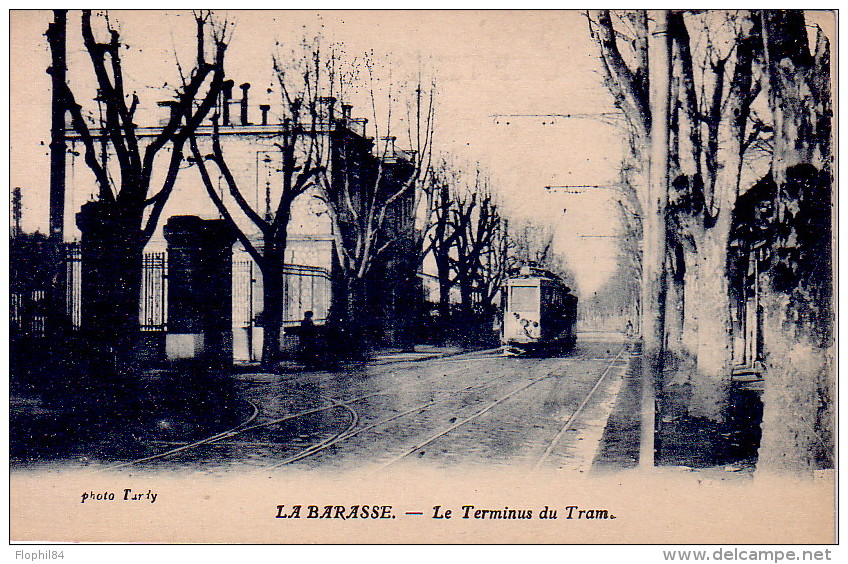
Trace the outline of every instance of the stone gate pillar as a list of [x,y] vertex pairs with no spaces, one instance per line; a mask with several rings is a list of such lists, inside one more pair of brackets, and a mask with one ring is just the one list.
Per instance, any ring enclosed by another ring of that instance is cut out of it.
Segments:
[[140,270],[142,249],[133,245],[132,238],[135,234],[117,218],[108,205],[100,201],[93,201],[83,204],[76,216],[77,225],[81,233],[81,328],[89,337],[104,344],[115,345],[118,341],[132,337],[138,330],[138,306],[141,275]]
[[172,216],[164,226],[164,236],[168,244],[168,333],[166,339],[166,352],[169,359],[187,359],[198,358],[218,366],[232,364],[232,248],[235,238],[223,220],[204,220],[196,216]]

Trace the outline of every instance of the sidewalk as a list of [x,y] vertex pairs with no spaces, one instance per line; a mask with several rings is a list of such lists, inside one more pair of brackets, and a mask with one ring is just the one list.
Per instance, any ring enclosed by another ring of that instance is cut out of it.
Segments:
[[[685,409],[681,412],[685,390],[669,386],[660,402],[665,415],[656,436],[657,454],[655,467],[703,473],[724,480],[750,477],[755,467],[755,454],[740,446],[740,435],[750,442],[752,430],[740,427],[739,422],[716,423],[685,416]],[[639,446],[641,431],[641,356],[633,356],[624,378],[622,387],[606,426],[592,466],[592,472],[607,473],[636,468],[639,461]]]
[[[387,348],[374,351],[366,358],[357,362],[373,365],[381,365],[398,362],[407,362],[422,361],[482,351],[482,349],[472,349],[455,346],[416,345],[413,350],[406,350],[399,348]],[[290,374],[303,372],[329,370],[337,369],[347,363],[356,361],[342,360],[329,361],[323,364],[319,363],[311,368],[307,368],[302,361],[291,359],[279,361],[276,371],[282,374]],[[246,373],[262,372],[258,362],[247,363],[239,362],[234,365],[234,373]]]
[[633,356],[625,373],[620,391],[606,425],[591,470],[598,473],[607,473],[636,467],[638,465],[640,432],[641,360],[640,356]]

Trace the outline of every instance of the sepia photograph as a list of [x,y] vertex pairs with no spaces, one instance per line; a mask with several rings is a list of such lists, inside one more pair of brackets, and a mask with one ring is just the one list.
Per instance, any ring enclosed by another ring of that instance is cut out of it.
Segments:
[[9,11],[9,518],[12,543],[279,544],[833,544],[837,542],[836,451],[836,11],[788,9],[467,10],[55,10]]

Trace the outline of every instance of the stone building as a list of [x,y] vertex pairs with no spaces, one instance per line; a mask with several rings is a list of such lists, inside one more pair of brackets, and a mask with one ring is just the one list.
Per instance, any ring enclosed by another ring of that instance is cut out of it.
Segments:
[[[348,284],[340,264],[337,245],[340,240],[352,246],[357,227],[353,217],[340,217],[341,234],[335,231],[328,207],[316,185],[294,199],[285,254],[286,276],[284,327],[298,324],[306,311],[312,311],[316,324],[326,323],[328,316],[343,309]],[[319,119],[314,129],[327,173],[322,179],[331,198],[351,197],[353,209],[365,212],[379,184],[378,198],[400,191],[415,171],[414,154],[395,149],[393,137],[376,141],[367,135],[368,120],[353,118],[351,105],[337,105],[333,98],[319,98]],[[214,113],[219,123],[219,136],[226,161],[246,201],[256,213],[266,219],[274,216],[282,187],[282,110],[269,104],[251,105],[249,85],[243,84],[241,100],[231,100],[232,87],[226,89]],[[410,187],[388,205],[381,235],[393,242],[377,255],[364,282],[368,330],[378,344],[394,344],[404,340],[422,297],[416,273],[418,251],[414,229],[414,193]],[[168,317],[181,308],[169,308],[167,285],[174,275],[168,271],[168,243],[162,231],[170,217],[194,216],[211,221],[222,218],[209,197],[195,165],[185,158],[175,187],[163,211],[157,228],[145,250],[145,266],[140,299],[140,324],[143,334],[165,353],[159,337],[185,323]],[[233,358],[240,361],[257,360],[262,351],[262,278],[260,270],[238,242],[233,247],[231,267]],[[85,239],[78,226],[86,224],[77,215],[84,203],[96,199],[95,182],[83,159],[84,150],[78,136],[68,127],[69,160],[67,178],[65,231],[68,242]],[[241,229],[258,248],[262,246],[262,233],[238,209],[223,179],[217,176],[218,193]],[[79,265],[69,265],[70,310],[76,309],[76,324],[83,323],[87,299],[98,299],[86,296]],[[201,152],[211,152],[212,121],[208,120],[196,131]],[[137,128],[140,139],[152,139],[162,126]],[[168,155],[162,154],[157,172],[162,173]]]

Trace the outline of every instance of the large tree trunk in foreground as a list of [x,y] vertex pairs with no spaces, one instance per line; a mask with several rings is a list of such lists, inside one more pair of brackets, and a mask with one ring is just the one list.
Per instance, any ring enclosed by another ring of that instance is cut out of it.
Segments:
[[684,321],[681,339],[682,349],[693,363],[698,344],[698,325],[700,313],[700,300],[698,296],[699,262],[697,252],[684,250],[684,256],[685,270],[683,284],[683,313]]
[[689,414],[694,417],[702,417],[716,421],[722,420],[725,414],[729,395],[732,347],[728,282],[725,269],[726,259],[727,233],[710,231],[702,239],[696,259],[698,263],[698,278],[694,288],[690,290],[690,295],[695,296],[693,305],[697,310],[697,337],[695,371],[692,380],[692,393]]
[[809,472],[815,468],[833,467],[835,413],[833,392],[835,388],[833,347],[822,347],[820,336],[808,325],[798,325],[789,315],[789,296],[768,291],[764,311],[764,341],[769,345],[765,363],[767,368],[765,388],[762,398],[763,406],[762,436],[757,467],[758,472]]
[[772,173],[778,187],[775,209],[775,240],[763,295],[765,364],[762,433],[757,472],[808,472],[815,468],[834,468],[835,390],[833,324],[832,200],[832,89],[829,41],[820,28],[812,50],[803,12],[798,10],[771,10],[764,13],[764,45],[769,66],[765,82],[774,123]]
[[339,295],[334,296],[334,308],[341,312],[337,324],[344,332],[343,341],[338,343],[340,347],[339,355],[345,357],[359,358],[364,357],[374,344],[372,332],[375,314],[368,305],[367,283],[365,279],[354,276],[345,276],[342,282],[344,291]]
[[758,471],[807,471],[811,469],[834,467],[835,389],[833,326],[833,289],[831,179],[829,172],[821,173],[808,164],[786,170],[787,181],[779,190],[778,205],[784,207],[777,215],[769,267],[764,276],[768,280],[763,293],[764,317],[764,345],[767,369],[764,380],[762,437],[759,454]]
[[280,358],[283,332],[283,316],[287,305],[284,300],[286,279],[284,271],[287,242],[287,227],[290,216],[291,201],[282,201],[277,213],[279,227],[273,232],[265,235],[265,246],[263,250],[263,260],[260,267],[263,277],[263,342],[262,365],[267,369],[272,368]]
[[679,247],[673,246],[667,260],[673,266],[669,269],[668,278],[668,291],[666,303],[666,349],[668,354],[678,358],[683,357],[683,334],[685,323],[685,269],[683,265],[683,251]]

